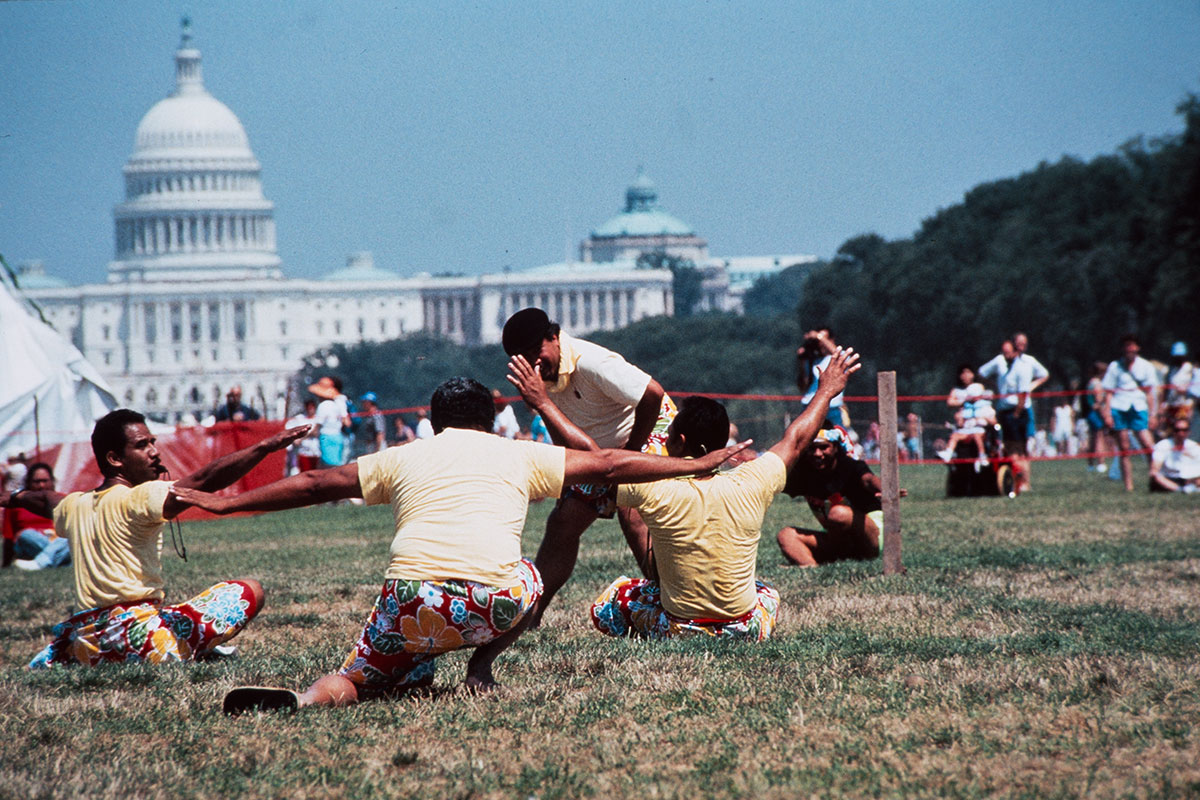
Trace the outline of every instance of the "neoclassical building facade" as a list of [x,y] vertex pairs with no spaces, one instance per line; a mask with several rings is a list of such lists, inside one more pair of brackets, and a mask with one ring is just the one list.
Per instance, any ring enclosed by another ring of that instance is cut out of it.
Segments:
[[113,211],[115,248],[106,283],[74,286],[46,273],[39,261],[18,267],[20,290],[40,306],[49,321],[72,340],[107,379],[119,401],[167,421],[215,407],[231,384],[241,384],[245,400],[275,416],[283,414],[288,385],[305,355],[333,344],[394,339],[416,331],[430,331],[462,344],[496,343],[505,320],[513,311],[533,304],[544,308],[568,330],[579,333],[618,328],[647,317],[674,313],[670,271],[636,269],[637,255],[652,249],[694,260],[705,272],[705,309],[740,310],[740,296],[756,276],[812,259],[811,255],[759,258],[756,272],[731,281],[738,259],[710,259],[706,242],[658,206],[654,185],[640,172],[627,193],[625,210],[599,228],[581,245],[581,260],[469,277],[406,277],[375,265],[369,252],[350,255],[346,266],[317,279],[286,279],[276,247],[273,203],[264,195],[261,169],[238,117],[204,88],[200,55],[186,23],[175,59],[176,89],[147,112],[136,130],[134,151],[124,168],[125,197]]

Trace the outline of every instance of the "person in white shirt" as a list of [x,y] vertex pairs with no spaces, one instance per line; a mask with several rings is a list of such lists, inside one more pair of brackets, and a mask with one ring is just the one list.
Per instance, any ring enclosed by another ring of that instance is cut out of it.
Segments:
[[319,443],[322,466],[327,468],[346,464],[346,438],[342,429],[350,426],[347,397],[342,393],[342,383],[339,378],[332,376],[324,376],[316,383],[309,386],[307,390],[323,400],[317,407],[314,421],[319,430]]
[[416,430],[416,439],[426,439],[433,438],[435,432],[432,423],[429,419],[427,413],[424,409],[418,409],[417,414],[418,420]]
[[1181,492],[1190,494],[1200,491],[1200,444],[1188,438],[1190,431],[1190,421],[1177,419],[1172,422],[1171,436],[1158,442],[1152,450],[1149,488],[1151,492]]
[[509,439],[515,439],[520,432],[520,427],[511,404],[504,400],[499,389],[492,389],[492,396],[496,414],[493,425],[493,432]]
[[285,428],[293,428],[301,426],[310,426],[310,433],[304,438],[296,442],[288,448],[289,475],[316,469],[320,461],[320,446],[317,427],[313,424],[318,404],[311,398],[305,401],[303,411],[289,419],[285,424]]
[[1147,452],[1155,446],[1150,431],[1155,425],[1156,409],[1150,405],[1157,400],[1159,380],[1157,371],[1150,362],[1140,356],[1140,345],[1136,336],[1127,335],[1121,338],[1123,357],[1110,363],[1102,381],[1105,394],[1104,422],[1118,435],[1121,471],[1126,491],[1133,492],[1133,483],[1130,459],[1132,440],[1131,433],[1135,434]]
[[[996,393],[994,405],[1006,452],[1012,458],[1018,491],[1031,490],[1029,463],[1026,455],[1032,402],[1030,394],[1048,380],[1049,374],[1045,367],[1033,357],[1017,350],[1012,340],[1006,340],[1001,347],[1001,353],[978,369],[978,376],[994,382]],[[1026,342],[1023,334],[1016,335]]]

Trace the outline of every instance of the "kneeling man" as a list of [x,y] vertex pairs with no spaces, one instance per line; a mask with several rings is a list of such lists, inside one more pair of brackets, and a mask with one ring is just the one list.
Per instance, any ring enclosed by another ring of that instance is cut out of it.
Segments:
[[[634,553],[639,562],[653,565],[653,578],[618,577],[590,608],[593,625],[605,634],[662,638],[699,633],[760,641],[769,637],[775,626],[779,603],[778,591],[754,577],[762,520],[775,495],[784,487],[788,471],[818,430],[827,413],[830,401],[844,390],[849,375],[861,368],[854,350],[837,348],[820,378],[819,387],[810,405],[787,429],[782,439],[760,457],[723,473],[703,472],[691,477],[618,487],[618,506],[636,508],[648,525],[650,553]],[[668,429],[667,455],[703,460],[726,442],[730,423],[723,405],[705,397],[687,397]],[[555,438],[582,450],[596,445],[555,406],[525,358],[516,355],[510,362],[510,379],[522,393],[524,401],[542,415]]]
[[[850,443],[844,430],[835,426],[826,426],[819,431],[791,471],[783,491],[793,497],[804,496],[821,530],[786,526],[777,533],[777,540],[783,554],[790,563],[802,566],[814,566],[847,559],[868,560],[876,558],[880,553],[883,531],[883,518],[880,481],[867,465],[849,454]],[[906,497],[907,491],[902,489],[899,494]]]
[[163,526],[189,506],[169,491],[173,488],[215,491],[233,484],[270,453],[284,448],[308,434],[308,426],[293,428],[215,461],[178,481],[160,480],[165,470],[143,414],[119,408],[97,421],[90,442],[104,480],[90,492],[24,491],[8,496],[0,488],[0,506],[17,506],[53,519],[56,533],[70,542],[77,613],[53,628],[54,639],[29,664],[30,669],[73,663],[187,661],[206,654],[238,634],[263,606],[263,590],[256,580],[221,581],[183,604],[164,605],[165,591],[160,554]]
[[590,481],[645,481],[711,470],[742,447],[725,448],[696,461],[624,450],[570,451],[552,445],[504,438],[491,433],[495,411],[491,391],[473,379],[455,378],[442,383],[433,393],[430,414],[436,436],[360,457],[356,464],[305,473],[230,498],[179,489],[180,499],[216,513],[292,508],[359,496],[369,504],[390,504],[396,521],[390,561],[380,595],[360,637],[338,672],[320,678],[302,693],[266,687],[243,687],[228,693],[223,707],[227,714],[256,709],[352,704],[363,698],[425,686],[432,682],[437,655],[462,648],[476,648],[468,664],[466,684],[470,689],[493,689],[492,661],[521,633],[528,612],[542,594],[542,581],[533,563],[521,557],[521,536],[530,500],[559,496],[566,484]]

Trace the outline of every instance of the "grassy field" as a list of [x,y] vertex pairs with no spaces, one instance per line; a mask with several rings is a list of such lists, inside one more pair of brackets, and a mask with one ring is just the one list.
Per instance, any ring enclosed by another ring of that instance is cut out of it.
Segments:
[[[265,683],[299,687],[337,667],[369,611],[385,562],[391,527],[387,509],[339,507],[185,525],[190,561],[165,556],[171,599],[182,599],[223,577],[257,577],[267,589],[268,606],[239,639],[239,658],[159,669],[134,666],[28,673],[21,668],[70,606],[69,571],[2,574],[0,589],[0,797],[188,798],[193,797],[844,797],[1197,797],[1200,789],[1200,497],[1137,494],[1127,498],[1114,483],[1072,462],[1036,465],[1036,491],[1018,498],[944,499],[940,467],[904,468],[904,576],[882,578],[879,562],[800,570],[783,566],[772,536],[783,523],[810,520],[807,508],[780,497],[768,515],[758,570],[781,590],[785,604],[776,638],[762,645],[701,641],[654,643],[606,639],[590,629],[585,606],[609,579],[635,569],[615,523],[596,524],[586,537],[579,568],[538,631],[526,636],[496,666],[503,691],[480,698],[459,690],[466,654],[445,656],[433,691],[426,696],[297,714],[223,718],[219,698],[234,684]],[[526,550],[535,550],[549,505],[534,506],[527,528]]]

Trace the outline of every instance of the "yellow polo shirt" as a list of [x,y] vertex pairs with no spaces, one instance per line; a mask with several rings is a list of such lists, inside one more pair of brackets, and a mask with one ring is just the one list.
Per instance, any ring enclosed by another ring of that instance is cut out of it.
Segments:
[[786,481],[786,470],[780,457],[769,453],[726,472],[703,479],[691,477],[619,486],[617,502],[620,506],[637,508],[649,529],[661,587],[661,601],[668,613],[683,619],[732,619],[750,612],[756,603],[755,566],[762,521],[767,509]]
[[154,480],[134,486],[115,485],[101,491],[78,492],[67,495],[55,508],[53,517],[56,533],[70,540],[77,610],[104,607],[118,603],[148,599],[161,600],[165,597],[160,554],[162,546],[163,507],[173,482]]
[[517,584],[521,537],[530,500],[560,496],[565,470],[565,449],[546,444],[512,440],[486,432],[449,427],[431,439],[420,440],[358,458],[359,481],[366,504],[391,504],[396,526],[386,578],[412,580],[468,580],[499,588]]

